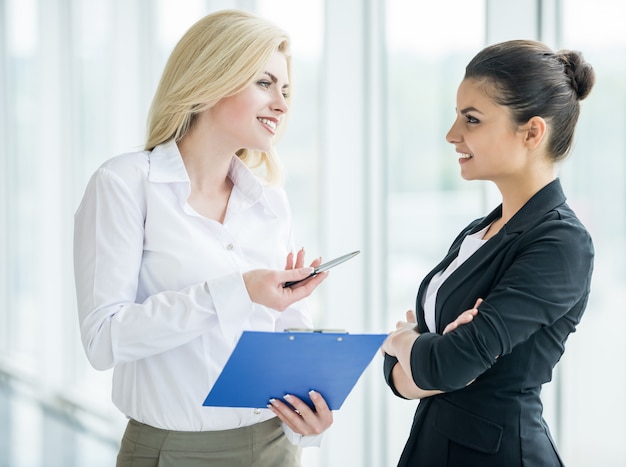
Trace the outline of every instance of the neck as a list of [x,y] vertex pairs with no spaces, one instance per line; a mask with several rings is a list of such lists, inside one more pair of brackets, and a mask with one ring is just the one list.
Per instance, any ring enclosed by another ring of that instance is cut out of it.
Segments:
[[190,129],[188,133],[179,141],[178,146],[186,169],[189,176],[192,187],[203,191],[208,187],[219,190],[231,184],[228,176],[231,162],[235,152],[234,148],[224,148],[219,146],[219,138],[214,138],[197,130],[197,125]]
[[545,172],[539,176],[529,176],[517,178],[513,180],[496,182],[496,184],[502,196],[502,219],[505,223],[513,217],[537,192],[556,179],[556,175],[554,171]]

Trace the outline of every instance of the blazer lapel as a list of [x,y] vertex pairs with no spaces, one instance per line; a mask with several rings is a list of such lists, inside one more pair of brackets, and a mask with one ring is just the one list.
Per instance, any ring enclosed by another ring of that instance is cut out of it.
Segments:
[[[453,272],[441,286],[437,294],[436,309],[436,330],[428,330],[432,332],[442,332],[448,323],[465,310],[452,310],[453,316],[442,312],[446,304],[446,299],[450,296],[450,292],[458,286],[458,277],[462,280],[473,277],[485,268],[485,264],[493,260],[494,256],[500,253],[507,243],[511,242],[520,234],[537,223],[548,212],[567,201],[558,178],[539,191],[504,225],[500,231],[480,248],[479,252],[471,256]],[[497,218],[501,217],[501,204],[489,214],[483,218],[473,222],[457,237],[445,258],[428,274],[422,282],[419,289],[416,306],[418,325],[420,331],[428,329],[424,317],[423,298],[432,277],[437,273],[444,270],[457,257],[462,243],[465,237],[483,229]]]

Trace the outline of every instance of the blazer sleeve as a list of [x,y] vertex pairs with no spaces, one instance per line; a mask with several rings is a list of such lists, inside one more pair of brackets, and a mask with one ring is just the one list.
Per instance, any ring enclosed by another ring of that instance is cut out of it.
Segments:
[[384,357],[383,368],[383,372],[384,378],[386,382],[394,394],[398,397],[405,399],[408,399],[400,393],[395,386],[392,376],[392,372],[394,367],[398,362],[396,357],[385,354]]

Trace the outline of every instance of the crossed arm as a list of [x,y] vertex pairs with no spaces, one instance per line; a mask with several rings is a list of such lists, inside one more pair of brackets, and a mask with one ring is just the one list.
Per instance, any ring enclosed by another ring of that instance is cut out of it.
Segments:
[[[412,347],[415,341],[420,335],[416,328],[416,316],[413,310],[406,311],[406,321],[398,321],[396,324],[396,330],[390,333],[382,346],[382,352],[397,358],[399,363],[394,366],[392,373],[393,382],[396,389],[402,396],[408,399],[419,399],[442,393],[444,391],[434,390],[425,390],[417,386],[413,379],[410,360]],[[478,307],[483,300],[479,298],[475,303],[474,307],[461,313],[456,319],[445,327],[443,335],[453,331],[459,327],[472,321],[478,312]]]

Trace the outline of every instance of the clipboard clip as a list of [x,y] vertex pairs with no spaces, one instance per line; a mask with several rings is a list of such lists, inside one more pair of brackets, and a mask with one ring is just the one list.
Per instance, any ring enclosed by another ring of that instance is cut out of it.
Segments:
[[284,330],[284,332],[295,333],[323,333],[344,334],[348,334],[347,330],[341,329],[333,329],[311,328],[288,328]]

